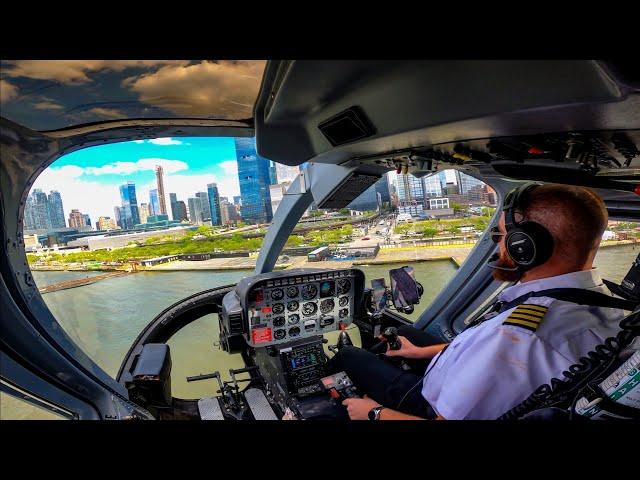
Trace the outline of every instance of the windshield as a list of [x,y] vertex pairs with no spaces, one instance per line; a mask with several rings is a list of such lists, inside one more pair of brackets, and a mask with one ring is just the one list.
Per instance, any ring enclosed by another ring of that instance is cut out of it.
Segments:
[[5,60],[0,63],[0,98],[2,105],[2,116],[36,130],[51,130],[99,121],[135,119],[174,118],[222,119],[231,120],[250,119],[262,79],[266,61],[201,60],[197,61],[181,60]]

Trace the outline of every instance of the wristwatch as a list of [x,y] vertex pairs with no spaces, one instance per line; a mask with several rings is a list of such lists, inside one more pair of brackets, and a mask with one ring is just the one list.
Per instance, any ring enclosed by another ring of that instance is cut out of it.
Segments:
[[380,412],[387,407],[382,406],[378,406],[371,409],[368,413],[368,419],[372,421],[379,420],[380,418]]

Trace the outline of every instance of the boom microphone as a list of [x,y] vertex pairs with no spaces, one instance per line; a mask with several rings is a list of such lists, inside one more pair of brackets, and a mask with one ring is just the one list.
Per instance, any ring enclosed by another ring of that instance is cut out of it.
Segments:
[[491,262],[499,261],[500,257],[499,253],[495,253],[489,258],[487,266],[489,267],[489,268],[502,270],[507,271],[516,271],[520,268],[517,267],[511,268],[494,265],[491,265]]

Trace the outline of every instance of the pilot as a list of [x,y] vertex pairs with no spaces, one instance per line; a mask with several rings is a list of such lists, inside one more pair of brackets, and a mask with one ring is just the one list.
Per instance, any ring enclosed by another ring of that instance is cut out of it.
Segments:
[[[402,419],[495,419],[523,401],[538,387],[556,377],[561,378],[564,370],[607,338],[615,335],[624,312],[617,308],[592,306],[531,294],[549,289],[573,288],[593,297],[592,291],[611,295],[592,264],[609,218],[603,200],[592,190],[576,186],[529,183],[507,194],[499,224],[490,231],[493,241],[499,244],[498,258],[492,263],[494,279],[516,283],[500,292],[496,304],[480,323],[463,331],[450,344],[430,345],[425,333],[412,327],[399,328],[401,349],[391,351],[384,342],[381,355],[349,345],[341,348],[328,364],[330,371],[345,371],[364,396],[343,401],[351,419],[389,420]],[[388,357],[401,357],[406,360],[403,369]]]

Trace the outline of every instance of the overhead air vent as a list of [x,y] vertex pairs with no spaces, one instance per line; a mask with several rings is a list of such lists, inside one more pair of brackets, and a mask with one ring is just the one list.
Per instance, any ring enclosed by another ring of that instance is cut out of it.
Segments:
[[376,183],[380,178],[379,176],[358,174],[352,174],[341,184],[320,204],[318,204],[318,208],[329,209],[340,209],[345,207],[358,197],[363,192],[372,185]]
[[371,136],[376,132],[360,107],[354,106],[320,123],[318,127],[332,146],[338,146]]

